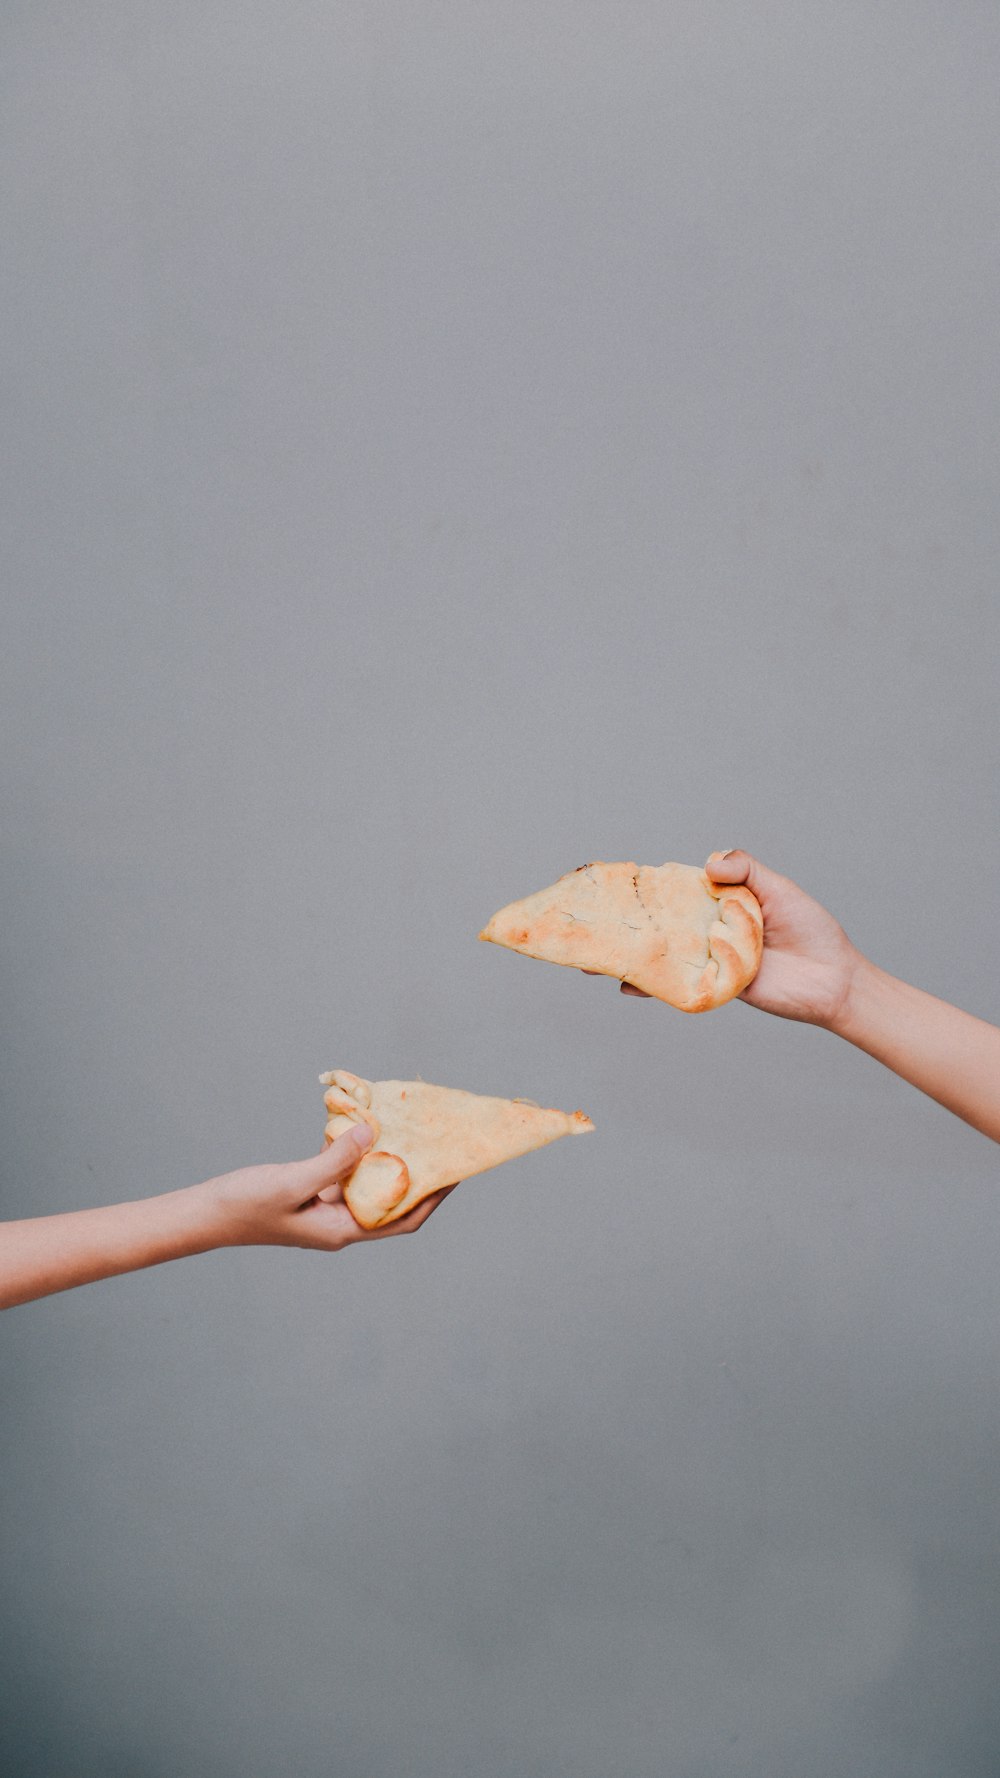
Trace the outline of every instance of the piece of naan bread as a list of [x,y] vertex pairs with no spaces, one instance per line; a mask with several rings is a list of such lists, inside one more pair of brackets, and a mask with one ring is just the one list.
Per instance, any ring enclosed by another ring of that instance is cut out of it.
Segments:
[[489,1097],[419,1081],[368,1081],[339,1068],[320,1076],[330,1117],[324,1133],[327,1145],[355,1124],[364,1123],[373,1129],[375,1141],[343,1185],[343,1195],[355,1219],[367,1230],[402,1218],[433,1192],[545,1145],[565,1135],[593,1131],[594,1125],[584,1113],[542,1108],[529,1101]]
[[739,994],[753,978],[760,964],[763,939],[763,918],[757,898],[744,886],[715,885],[701,869],[673,862],[655,867],[625,863],[593,862],[565,876],[555,884],[500,909],[480,934],[480,938],[535,958],[615,977],[689,1013],[712,1009]]

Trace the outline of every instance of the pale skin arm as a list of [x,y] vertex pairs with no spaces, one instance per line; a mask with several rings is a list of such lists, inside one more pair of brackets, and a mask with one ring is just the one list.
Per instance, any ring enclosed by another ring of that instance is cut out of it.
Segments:
[[781,1017],[808,1022],[833,1032],[867,1053],[994,1141],[1000,1142],[1000,1029],[886,973],[859,952],[831,914],[789,879],[779,875],[742,850],[711,854],[705,871],[718,884],[746,884],[759,900],[764,914],[764,951],[758,974],[740,997],[748,1004]]
[[222,1247],[246,1245],[285,1245],[335,1252],[355,1243],[416,1232],[453,1187],[442,1188],[401,1219],[383,1229],[367,1231],[358,1225],[344,1201],[341,1185],[372,1141],[372,1132],[360,1124],[316,1156],[303,1161],[251,1167],[144,1200],[0,1224],[0,1309],[87,1283]]

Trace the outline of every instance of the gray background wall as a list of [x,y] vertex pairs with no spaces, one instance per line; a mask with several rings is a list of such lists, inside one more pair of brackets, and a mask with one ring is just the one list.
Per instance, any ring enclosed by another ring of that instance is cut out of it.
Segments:
[[885,967],[996,1020],[996,638],[1000,19],[972,0],[501,4],[452,0],[151,5],[9,0],[3,10],[5,735],[5,1215],[24,1215],[147,1193],[319,1145],[321,1068],[408,1074],[590,1110],[599,1131],[465,1186],[420,1237],[344,1254],[223,1253],[28,1306],[3,1318],[5,1778],[787,1778],[975,1778],[997,1772],[1000,1560],[996,1151],[835,1039],[734,1006],[698,1021],[475,944],[492,908],[592,856],[691,860],[740,842],[811,887]]

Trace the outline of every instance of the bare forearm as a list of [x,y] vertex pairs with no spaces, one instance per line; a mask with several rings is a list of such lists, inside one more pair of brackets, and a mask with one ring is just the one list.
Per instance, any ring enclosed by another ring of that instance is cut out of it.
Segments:
[[319,1154],[302,1161],[258,1164],[162,1196],[102,1208],[0,1224],[0,1309],[90,1282],[221,1247],[249,1245],[281,1245],[336,1252],[354,1244],[416,1232],[453,1188],[442,1188],[388,1228],[364,1229],[355,1219],[339,1188],[375,1139],[372,1129],[361,1123],[324,1147]]
[[0,1224],[0,1309],[97,1280],[209,1250],[223,1244],[226,1237],[209,1193],[203,1187],[193,1187],[140,1201]]
[[863,958],[859,961],[843,1006],[829,1027],[993,1140],[1000,1142],[1000,1029],[890,975]]

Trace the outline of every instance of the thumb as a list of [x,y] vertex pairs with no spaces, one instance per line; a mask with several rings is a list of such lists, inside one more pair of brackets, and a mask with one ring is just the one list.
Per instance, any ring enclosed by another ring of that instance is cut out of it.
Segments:
[[742,849],[736,849],[725,852],[713,852],[706,861],[705,870],[710,880],[717,884],[729,886],[745,884],[761,903],[780,885],[782,878]]
[[320,1194],[348,1176],[355,1168],[364,1154],[373,1144],[375,1133],[367,1124],[360,1123],[344,1133],[317,1155],[300,1163],[299,1177],[303,1201]]

